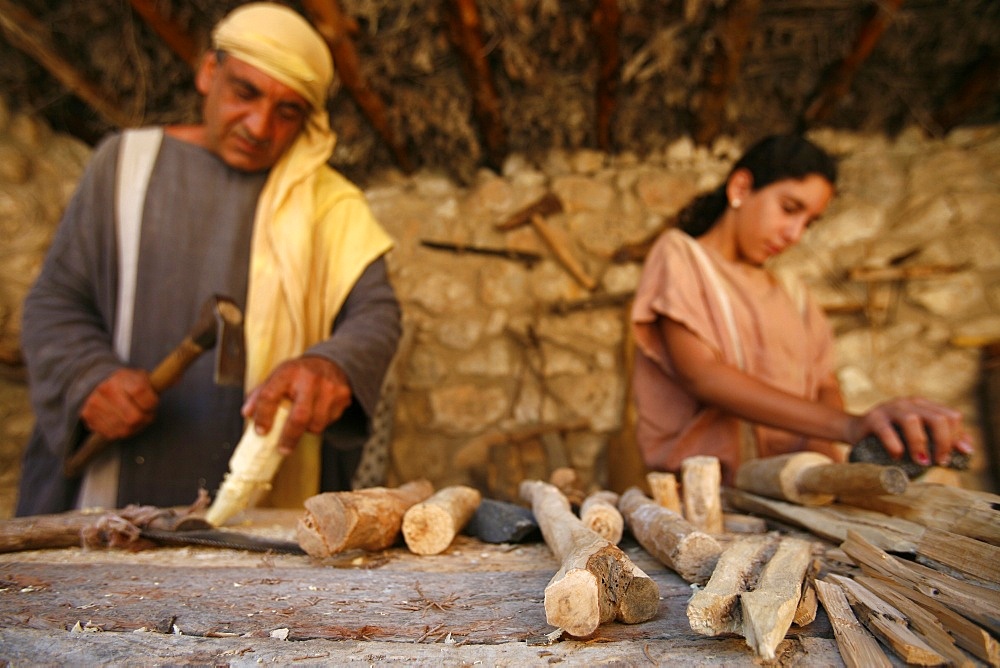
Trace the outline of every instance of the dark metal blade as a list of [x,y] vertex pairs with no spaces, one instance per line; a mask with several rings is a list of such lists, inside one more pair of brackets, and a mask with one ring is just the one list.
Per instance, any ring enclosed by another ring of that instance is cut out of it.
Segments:
[[306,554],[296,542],[257,537],[233,532],[215,529],[178,531],[170,531],[151,529],[141,529],[141,535],[156,542],[171,545],[191,545],[245,550],[257,552],[272,552],[290,554]]

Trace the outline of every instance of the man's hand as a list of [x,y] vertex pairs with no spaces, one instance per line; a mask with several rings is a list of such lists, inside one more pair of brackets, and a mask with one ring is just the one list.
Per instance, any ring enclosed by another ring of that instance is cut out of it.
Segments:
[[[952,449],[969,455],[974,448],[962,425],[962,417],[960,412],[925,399],[917,397],[893,399],[877,406],[864,415],[856,419],[850,442],[856,443],[867,434],[874,434],[881,440],[890,456],[897,459],[903,455],[904,446],[893,425],[900,427],[912,460],[921,466],[938,465],[947,465]],[[933,440],[936,462],[931,462],[928,444],[928,432]]]
[[152,422],[159,402],[159,397],[151,385],[148,373],[139,369],[123,368],[114,372],[98,385],[86,399],[80,411],[80,417],[90,431],[109,440],[117,440],[133,435]]
[[305,356],[281,363],[261,385],[254,389],[248,397],[242,409],[243,416],[254,420],[257,432],[263,434],[270,432],[278,405],[284,400],[290,400],[289,415],[278,441],[278,450],[286,455],[292,452],[303,433],[321,433],[328,425],[337,420],[351,403],[352,390],[345,374],[336,364],[324,358],[312,356]]

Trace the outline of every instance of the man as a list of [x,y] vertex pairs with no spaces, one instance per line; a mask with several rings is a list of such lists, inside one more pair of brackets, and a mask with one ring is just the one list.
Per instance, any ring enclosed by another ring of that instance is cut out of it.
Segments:
[[[25,454],[17,515],[57,512],[77,506],[119,507],[131,503],[165,506],[192,503],[200,486],[215,493],[248,417],[259,433],[269,432],[279,403],[291,402],[278,447],[291,455],[278,478],[303,461],[280,503],[293,506],[312,493],[348,488],[400,332],[399,307],[387,277],[384,257],[392,241],[374,220],[360,191],[326,165],[335,143],[324,104],[334,75],[329,51],[317,32],[295,11],[272,3],[251,3],[232,12],[213,30],[213,46],[196,73],[196,88],[204,96],[202,123],[156,130],[111,137],[100,145],[67,209],[40,274],[24,303],[23,344],[37,424]],[[215,294],[228,295],[244,309],[247,356],[245,389],[215,386],[212,355],[203,355],[174,386],[157,396],[147,373],[183,339],[206,299]],[[81,485],[62,476],[63,461],[91,431],[118,443],[88,468]],[[136,156],[152,158],[147,185],[132,182]],[[145,152],[121,148],[141,135],[154,147]],[[137,210],[131,228],[129,208]]]

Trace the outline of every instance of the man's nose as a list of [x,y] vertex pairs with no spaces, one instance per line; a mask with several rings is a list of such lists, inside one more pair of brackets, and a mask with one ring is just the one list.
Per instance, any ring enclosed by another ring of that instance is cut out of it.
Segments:
[[260,104],[255,106],[251,113],[247,114],[244,124],[248,130],[257,141],[265,141],[270,139],[274,124],[274,110],[270,105],[264,104]]

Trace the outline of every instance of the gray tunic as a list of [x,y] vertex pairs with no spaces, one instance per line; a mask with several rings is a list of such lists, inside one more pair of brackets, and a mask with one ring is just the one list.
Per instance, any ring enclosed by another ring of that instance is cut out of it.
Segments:
[[[39,276],[25,302],[22,341],[37,424],[24,457],[17,515],[59,512],[73,507],[78,484],[64,479],[60,471],[65,457],[86,435],[78,416],[83,401],[98,383],[122,365],[151,369],[183,339],[209,295],[224,294],[245,306],[252,227],[256,201],[268,175],[235,172],[206,150],[165,136],[150,179],[143,212],[130,359],[124,364],[112,351],[118,275],[114,207],[119,135],[102,141],[66,211]],[[162,393],[155,422],[134,437],[122,441],[118,504],[184,505],[193,502],[200,486],[214,493],[227,469],[229,457],[242,432],[243,387],[219,387],[213,381],[213,355],[205,354],[188,370],[178,384]],[[381,382],[394,352],[400,332],[398,305],[381,258],[371,264],[353,288],[333,326],[331,337],[306,352],[330,358],[344,369],[355,393],[352,407],[324,436],[322,490],[345,489],[378,399]]]

